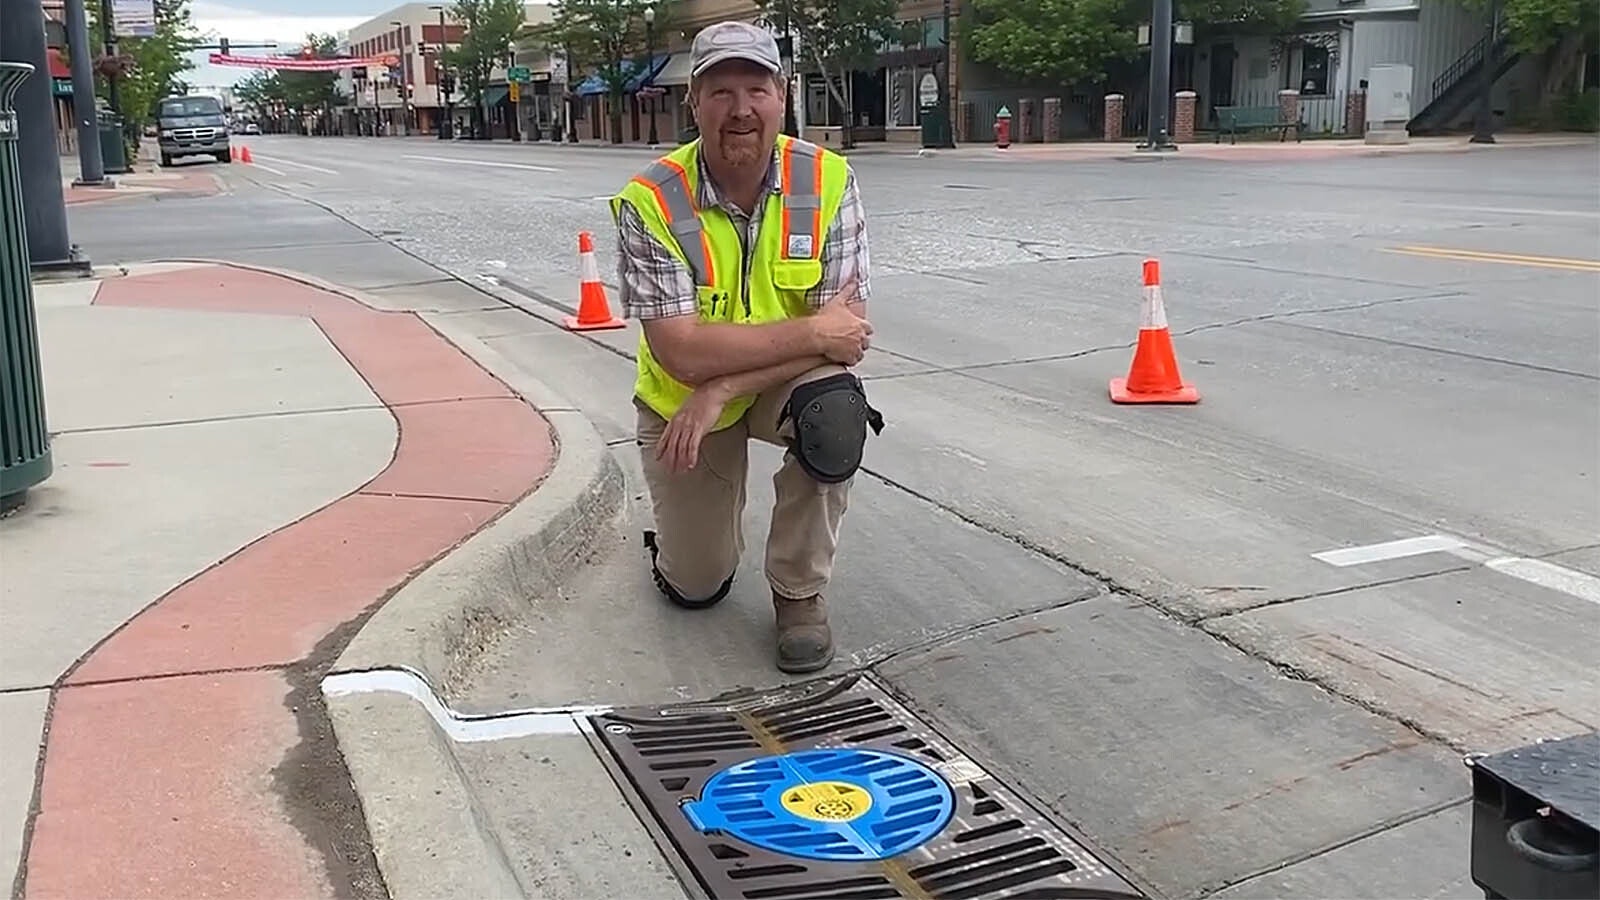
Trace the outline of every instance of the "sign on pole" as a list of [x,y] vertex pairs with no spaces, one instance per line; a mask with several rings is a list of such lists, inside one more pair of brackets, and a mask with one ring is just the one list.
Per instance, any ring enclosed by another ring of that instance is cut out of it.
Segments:
[[156,30],[156,17],[154,0],[112,0],[111,4],[112,22],[115,35],[119,37],[154,37]]

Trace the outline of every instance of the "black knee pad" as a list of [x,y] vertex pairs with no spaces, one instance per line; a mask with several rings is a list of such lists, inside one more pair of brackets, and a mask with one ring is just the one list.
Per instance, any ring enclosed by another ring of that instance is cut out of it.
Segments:
[[655,531],[645,531],[643,541],[651,557],[653,581],[661,592],[674,604],[687,609],[704,609],[715,605],[725,598],[730,590],[734,577],[732,573],[709,598],[701,599],[691,599],[686,597],[666,580],[656,563],[659,552]]
[[789,440],[789,448],[802,468],[816,481],[827,484],[839,483],[850,479],[860,467],[869,426],[875,435],[883,429],[883,417],[868,403],[861,380],[851,373],[846,372],[798,385],[792,392],[779,417],[779,428],[788,419],[794,419],[794,434]]

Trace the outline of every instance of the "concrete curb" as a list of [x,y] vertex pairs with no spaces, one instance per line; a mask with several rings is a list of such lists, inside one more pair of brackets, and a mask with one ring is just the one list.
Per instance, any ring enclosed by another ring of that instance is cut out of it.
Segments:
[[[571,404],[442,315],[417,315],[542,413],[551,423],[558,446],[556,463],[542,484],[494,522],[406,584],[365,624],[329,673],[410,669],[436,689],[454,681],[463,666],[500,632],[516,626],[532,603],[560,587],[616,526],[625,507],[624,475],[595,427]],[[328,712],[368,824],[376,857],[392,898],[529,896],[456,756],[454,743],[420,702],[394,693],[327,694]]]

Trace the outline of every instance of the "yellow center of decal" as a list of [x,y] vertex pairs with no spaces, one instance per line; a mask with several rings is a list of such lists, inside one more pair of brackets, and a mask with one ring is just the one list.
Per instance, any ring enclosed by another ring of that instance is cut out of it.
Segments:
[[873,806],[870,793],[858,786],[842,782],[828,781],[809,783],[789,788],[784,791],[781,803],[785,810],[794,815],[809,820],[827,822],[840,822],[852,820],[866,813]]

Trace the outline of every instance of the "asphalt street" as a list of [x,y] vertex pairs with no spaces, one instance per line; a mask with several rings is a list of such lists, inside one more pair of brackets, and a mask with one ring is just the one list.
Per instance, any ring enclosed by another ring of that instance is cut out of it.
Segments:
[[[872,237],[874,350],[861,369],[889,427],[871,442],[849,513],[833,599],[842,665],[869,667],[965,750],[1049,805],[1165,896],[1475,896],[1466,871],[1467,774],[1460,756],[1600,728],[1600,176],[1593,145],[1288,161],[1006,159],[990,152],[856,156]],[[577,302],[577,232],[594,232],[603,276],[612,279],[614,238],[604,199],[653,155],[637,149],[370,139],[249,138],[256,164],[222,167],[228,196],[164,202],[159,229],[133,229],[115,208],[73,210],[73,234],[98,264],[171,256],[221,257],[308,271],[410,307],[448,312],[584,409],[636,475],[629,396],[635,328],[577,338],[552,325]],[[733,601],[696,618],[656,602],[635,546],[601,558],[587,583],[551,602],[448,684],[451,703],[479,713],[540,704],[666,702],[781,682],[769,659],[770,614],[758,575],[775,453],[753,455],[748,557]],[[1204,399],[1192,407],[1115,407],[1105,383],[1126,370],[1139,321],[1141,259],[1159,257],[1179,362]],[[484,744],[464,764],[492,796],[490,812],[532,849],[561,831],[518,807],[519,785],[541,775],[540,755]]]

